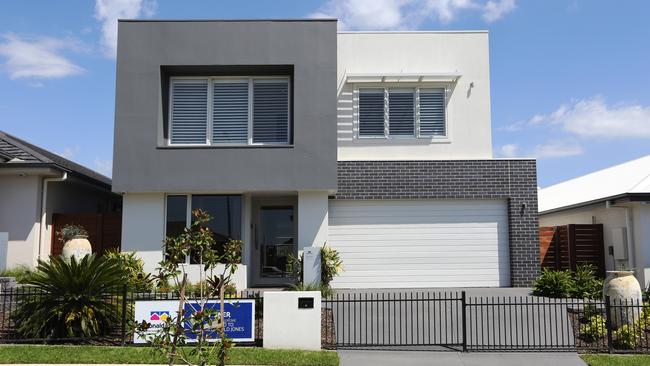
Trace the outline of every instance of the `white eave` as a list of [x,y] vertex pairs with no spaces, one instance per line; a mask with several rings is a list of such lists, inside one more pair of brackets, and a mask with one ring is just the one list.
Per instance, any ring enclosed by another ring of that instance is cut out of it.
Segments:
[[389,83],[393,82],[398,83],[416,83],[429,82],[452,83],[457,81],[461,76],[461,74],[454,72],[442,72],[438,73],[346,73],[345,81],[349,83]]

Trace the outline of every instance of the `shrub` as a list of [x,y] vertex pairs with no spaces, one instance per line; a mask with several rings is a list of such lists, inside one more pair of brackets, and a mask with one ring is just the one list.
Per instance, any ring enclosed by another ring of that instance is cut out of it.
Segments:
[[24,265],[19,265],[10,269],[6,269],[0,272],[0,277],[11,277],[15,278],[17,283],[22,283],[31,275],[32,271],[30,268]]
[[88,337],[104,335],[119,321],[119,301],[107,301],[108,295],[112,294],[125,283],[125,275],[116,261],[93,255],[89,255],[78,261],[73,257],[68,261],[60,257],[51,256],[48,262],[39,261],[36,270],[24,283],[34,286],[39,295],[27,295],[19,299],[21,303],[14,315],[14,320],[18,327],[18,332],[25,337],[39,337],[44,336],[50,338],[75,337]]
[[621,349],[631,350],[636,348],[644,339],[644,334],[643,330],[639,328],[637,324],[623,324],[619,329],[615,330],[613,334],[614,342],[614,347]]
[[323,284],[305,284],[301,282],[289,286],[288,291],[320,291],[322,297],[329,297],[333,295],[333,291],[330,287]]
[[80,225],[74,224],[68,224],[63,226],[61,230],[57,233],[59,236],[61,242],[64,243],[72,239],[81,237],[82,238],[88,238],[88,233],[84,227]]
[[597,299],[602,297],[603,281],[595,277],[596,270],[594,266],[590,264],[577,266],[576,270],[573,276],[573,282],[570,293],[569,295],[574,298],[587,299]]
[[573,279],[570,271],[566,270],[560,271],[551,270],[544,268],[541,274],[534,282],[533,287],[533,294],[537,296],[545,296],[555,298],[564,298],[569,295],[573,286]]
[[329,288],[330,284],[334,277],[338,275],[343,269],[342,261],[339,254],[337,250],[330,248],[325,244],[320,250],[321,262],[321,281],[323,285]]
[[606,325],[606,321],[604,317],[600,315],[595,315],[590,317],[587,323],[580,326],[580,337],[586,341],[591,342],[606,336],[607,332]]
[[144,268],[144,261],[132,252],[121,252],[117,250],[109,250],[104,255],[107,259],[112,260],[118,263],[121,269],[127,275],[127,284],[131,290],[139,292],[147,292],[152,290],[154,283],[153,279],[149,273],[145,273]]

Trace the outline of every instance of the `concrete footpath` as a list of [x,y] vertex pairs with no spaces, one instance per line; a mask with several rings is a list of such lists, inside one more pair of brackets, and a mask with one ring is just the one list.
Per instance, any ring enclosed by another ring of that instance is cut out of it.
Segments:
[[345,350],[338,352],[340,359],[340,366],[379,366],[386,365],[419,366],[504,366],[586,366],[576,353],[561,352],[555,353],[484,353],[476,352],[472,353],[450,352],[402,351],[373,351]]

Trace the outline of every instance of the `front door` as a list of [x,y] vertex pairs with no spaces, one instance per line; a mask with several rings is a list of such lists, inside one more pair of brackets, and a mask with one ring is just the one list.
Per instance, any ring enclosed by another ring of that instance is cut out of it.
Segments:
[[260,203],[256,208],[256,222],[254,226],[255,241],[254,260],[256,285],[265,286],[282,286],[292,283],[291,275],[288,264],[291,255],[296,255],[296,222],[294,204],[268,204]]

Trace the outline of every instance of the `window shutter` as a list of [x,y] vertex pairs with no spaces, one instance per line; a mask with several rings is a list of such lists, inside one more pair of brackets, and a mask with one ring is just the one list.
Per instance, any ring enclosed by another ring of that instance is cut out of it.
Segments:
[[289,104],[288,100],[289,92],[288,80],[256,80],[253,85],[253,143],[289,143]]
[[213,143],[247,143],[248,139],[248,82],[234,81],[216,82],[213,85],[213,123],[212,127],[213,133]]
[[384,89],[359,89],[359,136],[364,137],[384,137]]
[[415,119],[414,96],[414,90],[389,90],[389,135],[394,136],[415,136]]
[[420,136],[446,136],[445,109],[445,93],[444,89],[421,89],[420,92],[419,104],[420,110]]
[[196,79],[198,80],[172,80],[172,86],[171,119],[171,144],[206,144],[207,126],[207,102],[208,80]]

